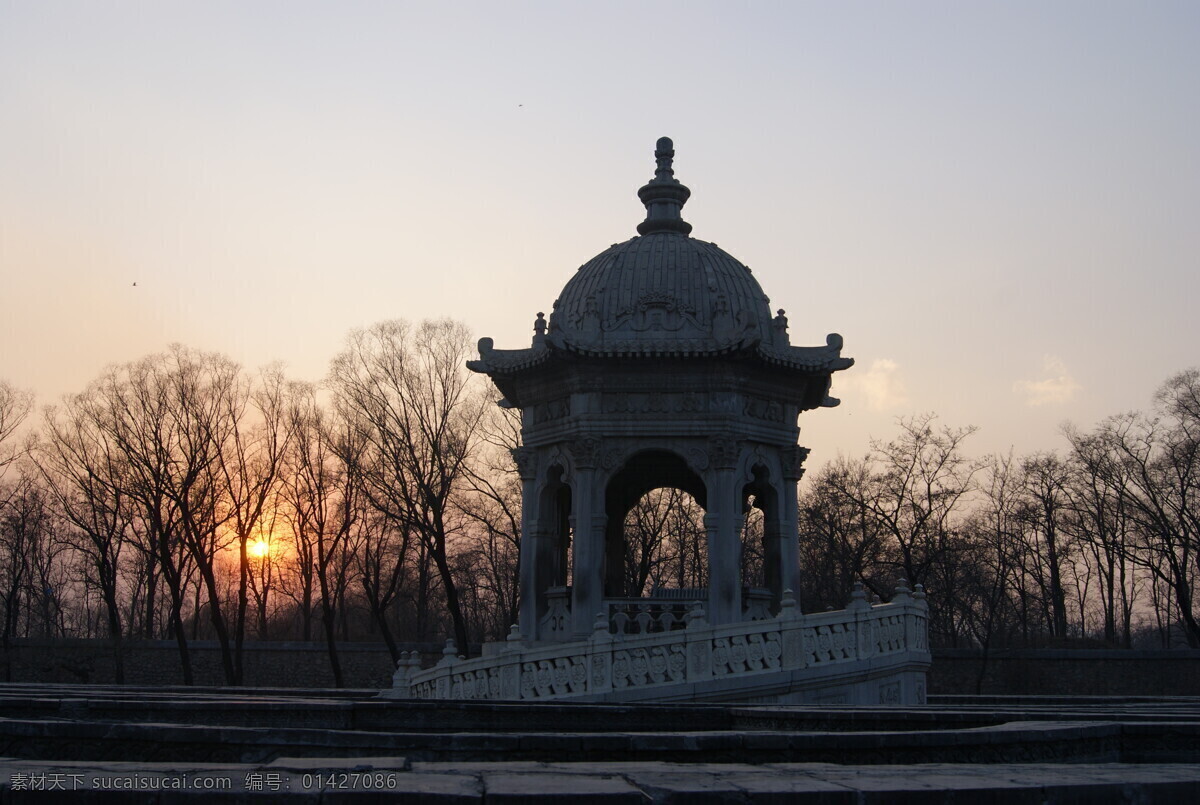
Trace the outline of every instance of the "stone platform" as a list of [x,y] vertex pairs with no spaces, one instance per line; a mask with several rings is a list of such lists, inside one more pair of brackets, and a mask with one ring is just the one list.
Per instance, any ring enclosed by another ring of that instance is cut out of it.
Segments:
[[409,701],[374,698],[375,691],[180,689],[6,685],[0,696],[0,802],[112,801],[165,802],[263,802],[282,797],[318,802],[362,801],[411,802],[595,801],[600,802],[916,802],[1122,802],[1192,802],[1200,799],[1200,699],[1014,699],[958,697],[921,707],[877,707],[710,705],[611,705]]

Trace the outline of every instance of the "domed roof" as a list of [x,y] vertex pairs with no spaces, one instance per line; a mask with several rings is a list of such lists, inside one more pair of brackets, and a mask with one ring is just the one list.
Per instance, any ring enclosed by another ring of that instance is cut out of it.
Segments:
[[639,236],[611,247],[581,266],[556,299],[548,321],[538,312],[531,347],[513,350],[495,349],[492,338],[479,339],[480,360],[467,362],[468,368],[496,378],[523,373],[572,354],[619,357],[688,357],[736,353],[760,362],[809,375],[824,375],[850,367],[854,360],[841,357],[842,336],[830,333],[823,347],[791,347],[783,309],[772,318],[769,301],[748,268],[716,245],[689,237],[692,228],[679,214],[691,191],[673,177],[673,141],[664,137],[657,141],[655,178],[637,191],[647,210],[647,217],[637,228]]
[[564,287],[551,314],[548,332],[553,343],[584,352],[710,353],[726,351],[770,339],[772,318],[766,296],[748,268],[714,244],[675,233],[654,232],[611,247],[583,265]]
[[674,153],[671,140],[664,137],[658,140],[656,177],[638,191],[647,209],[647,219],[638,226],[639,236],[611,247],[584,264],[567,283],[555,303],[549,322],[549,340],[557,346],[588,353],[653,354],[698,354],[723,352],[772,341],[772,317],[768,299],[748,268],[714,244],[688,237],[691,227],[679,213],[691,192],[674,178],[672,167]]

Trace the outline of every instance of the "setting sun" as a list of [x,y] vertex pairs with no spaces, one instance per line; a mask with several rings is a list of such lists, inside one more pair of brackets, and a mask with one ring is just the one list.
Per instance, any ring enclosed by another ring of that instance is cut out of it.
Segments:
[[268,542],[260,539],[252,543],[248,547],[248,552],[250,556],[258,558],[265,557],[269,552],[270,547]]

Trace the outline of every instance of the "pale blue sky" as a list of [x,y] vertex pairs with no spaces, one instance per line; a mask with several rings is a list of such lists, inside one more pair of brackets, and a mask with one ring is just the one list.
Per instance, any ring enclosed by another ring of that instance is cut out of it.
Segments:
[[677,175],[694,193],[684,212],[698,238],[713,241],[752,267],[775,306],[788,309],[793,343],[819,344],[837,330],[859,364],[834,382],[843,407],[804,415],[802,441],[815,449],[813,461],[866,450],[869,435],[890,437],[895,416],[933,409],[950,425],[980,425],[975,451],[1055,448],[1061,421],[1091,425],[1106,414],[1147,406],[1154,388],[1171,373],[1200,363],[1200,280],[1200,4],[1071,2],[699,3],[0,3],[0,377],[37,392],[42,403],[82,388],[109,363],[134,359],[175,341],[228,354],[250,366],[283,359],[295,377],[318,379],[349,328],[392,317],[454,316],[505,348],[526,345],[535,313],[548,307],[578,264],[633,233],[643,214],[634,191],[652,175],[653,142],[664,134],[675,139]]

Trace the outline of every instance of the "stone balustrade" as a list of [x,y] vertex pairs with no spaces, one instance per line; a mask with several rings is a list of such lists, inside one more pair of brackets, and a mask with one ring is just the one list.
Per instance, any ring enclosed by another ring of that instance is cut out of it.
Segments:
[[[610,633],[625,635],[672,631],[685,628],[694,619],[696,611],[703,609],[700,601],[707,596],[707,590],[702,588],[685,589],[657,589],[648,597],[605,598],[602,603],[607,615]],[[570,587],[561,586],[548,588],[545,595],[547,610],[540,620],[540,633],[549,641],[564,641],[574,639],[571,630]],[[745,620],[770,620],[771,591],[759,588],[743,588],[743,615]]]
[[[394,681],[395,695],[429,699],[542,700],[581,698],[592,700],[672,697],[673,691],[687,687],[690,696],[705,688],[721,689],[723,681],[736,679],[743,687],[755,677],[779,677],[784,685],[804,685],[805,677],[828,679],[831,686],[846,686],[850,676],[872,684],[870,698],[878,694],[878,704],[917,704],[924,700],[924,670],[928,665],[927,606],[920,588],[911,593],[902,583],[891,603],[870,605],[859,588],[846,610],[802,615],[790,595],[785,596],[780,613],[773,618],[710,626],[701,608],[690,605],[678,623],[670,609],[638,611],[637,631],[612,630],[610,614],[598,613],[595,630],[588,639],[568,642],[527,644],[514,634],[505,644],[493,644],[482,658],[462,659],[450,640],[442,661],[428,670],[417,670],[411,660],[400,662]],[[668,614],[677,628],[656,628]]]
[[632,635],[674,631],[684,628],[703,611],[702,605],[697,601],[689,603],[679,600],[666,600],[639,598],[625,598],[621,599],[605,599],[610,634],[619,635]]

